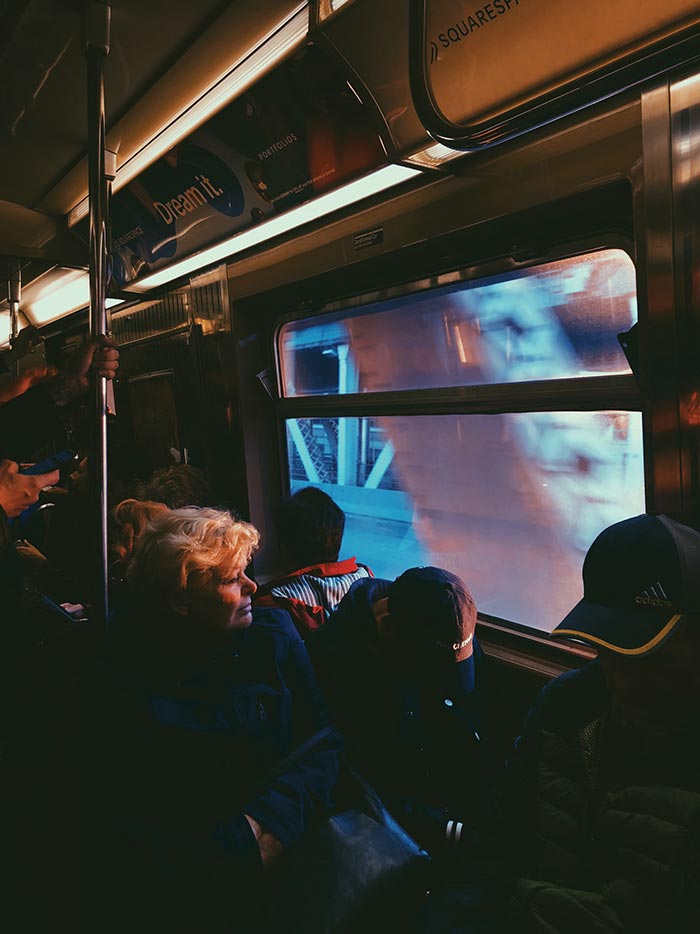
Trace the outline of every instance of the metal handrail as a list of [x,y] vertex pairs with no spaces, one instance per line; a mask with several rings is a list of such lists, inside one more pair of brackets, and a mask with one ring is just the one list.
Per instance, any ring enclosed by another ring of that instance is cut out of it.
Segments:
[[[89,186],[90,320],[90,339],[103,340],[107,335],[106,290],[107,266],[107,234],[109,187],[106,175],[105,158],[104,60],[109,53],[110,39],[111,5],[105,0],[88,0],[83,10],[83,45],[87,69],[88,172]],[[92,491],[99,518],[99,573],[94,605],[98,623],[106,627],[109,615],[107,528],[107,382],[104,377],[94,376],[95,427],[94,438],[94,461],[91,472]]]

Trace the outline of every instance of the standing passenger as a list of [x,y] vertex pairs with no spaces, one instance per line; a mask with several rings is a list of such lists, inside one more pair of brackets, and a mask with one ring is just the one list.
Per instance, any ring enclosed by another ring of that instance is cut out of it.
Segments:
[[326,622],[330,614],[357,580],[373,577],[371,570],[353,558],[338,561],[345,525],[345,514],[331,497],[318,488],[305,487],[281,504],[278,517],[279,536],[292,568],[298,568],[262,586],[255,603],[262,607],[279,607],[288,610],[303,639]]

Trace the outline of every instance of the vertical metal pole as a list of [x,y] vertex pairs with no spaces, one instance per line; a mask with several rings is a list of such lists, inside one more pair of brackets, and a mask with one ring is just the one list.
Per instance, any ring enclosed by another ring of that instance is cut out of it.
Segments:
[[681,435],[681,466],[683,505],[682,522],[697,528],[700,521],[700,376],[697,357],[700,338],[700,75],[693,76],[671,83],[669,94],[673,198],[673,268],[675,280],[673,307],[678,324],[679,361],[679,411]]
[[[83,12],[83,43],[87,69],[89,218],[90,268],[90,339],[104,338],[107,334],[106,301],[107,247],[106,235],[107,225],[108,191],[105,169],[104,61],[109,52],[111,4],[100,0],[87,0]],[[94,501],[99,516],[99,568],[94,604],[98,622],[102,627],[106,626],[109,613],[107,535],[107,403],[106,380],[96,376],[94,390],[95,405],[94,456],[91,468]]]
[[[10,313],[10,319],[11,329],[10,334],[12,347],[19,333],[19,309],[21,298],[21,266],[18,259],[13,259],[9,261],[9,270],[7,288]],[[15,376],[19,376],[19,364],[17,361],[12,367]]]

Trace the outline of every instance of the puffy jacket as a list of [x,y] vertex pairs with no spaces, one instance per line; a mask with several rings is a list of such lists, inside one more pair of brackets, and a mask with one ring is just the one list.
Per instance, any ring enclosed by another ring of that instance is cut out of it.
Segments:
[[511,934],[691,934],[700,928],[700,711],[690,711],[687,723],[672,736],[646,741],[633,738],[614,726],[609,716],[610,696],[601,666],[595,661],[581,670],[561,676],[544,689],[529,716],[510,764],[509,786],[492,809],[476,841],[473,859],[465,870],[463,883],[435,902],[427,932],[496,931]]

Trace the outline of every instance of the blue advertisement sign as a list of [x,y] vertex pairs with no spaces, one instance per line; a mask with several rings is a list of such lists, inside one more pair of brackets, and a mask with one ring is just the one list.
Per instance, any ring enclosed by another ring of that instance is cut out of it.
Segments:
[[171,150],[113,197],[111,212],[111,284],[117,288],[244,229],[305,202],[382,164],[386,157],[378,135],[351,88],[316,47],[310,46],[276,69]]

